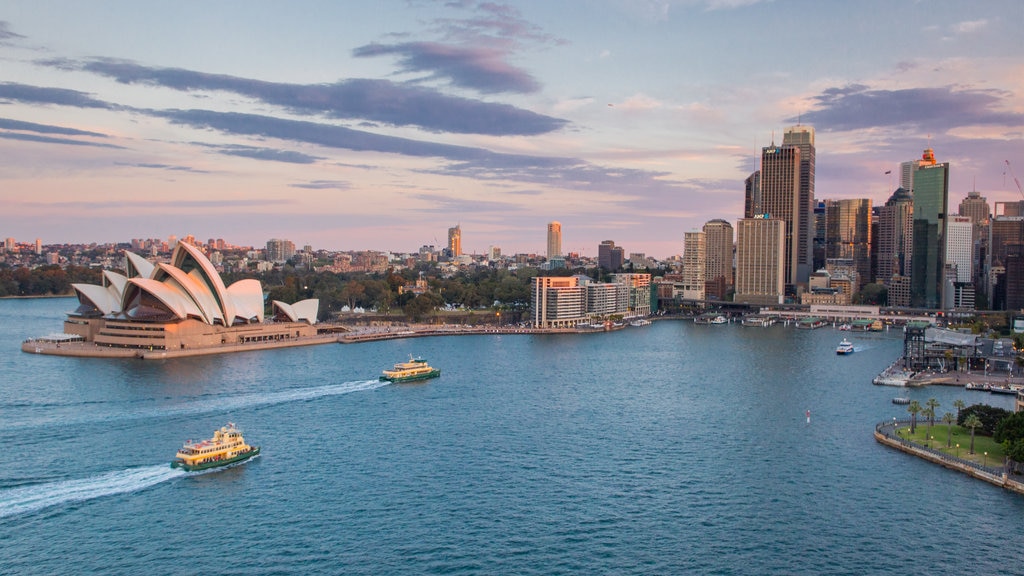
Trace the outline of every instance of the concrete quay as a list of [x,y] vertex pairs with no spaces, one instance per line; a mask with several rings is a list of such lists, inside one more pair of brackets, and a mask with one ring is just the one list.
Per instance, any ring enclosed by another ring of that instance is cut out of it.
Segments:
[[961,472],[970,476],[1019,494],[1024,494],[1024,483],[1012,478],[1004,467],[989,467],[975,462],[950,455],[943,452],[913,443],[899,437],[896,433],[897,427],[910,425],[909,419],[895,422],[883,422],[876,425],[874,434],[875,440],[882,444],[947,468]]

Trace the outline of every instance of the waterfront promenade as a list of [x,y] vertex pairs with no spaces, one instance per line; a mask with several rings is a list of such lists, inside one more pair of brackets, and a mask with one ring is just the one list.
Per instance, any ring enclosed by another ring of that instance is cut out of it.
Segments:
[[990,466],[968,459],[959,457],[906,440],[897,434],[897,430],[902,426],[910,426],[910,419],[883,422],[876,425],[874,434],[876,441],[882,444],[947,468],[959,471],[973,477],[1001,487],[1019,494],[1024,494],[1024,482],[1013,478],[1004,466]]

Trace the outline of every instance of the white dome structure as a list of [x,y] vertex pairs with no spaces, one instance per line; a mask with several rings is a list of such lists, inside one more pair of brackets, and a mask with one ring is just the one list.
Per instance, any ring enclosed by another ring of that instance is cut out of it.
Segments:
[[[156,322],[170,322],[191,319],[210,325],[230,326],[262,323],[265,317],[262,285],[258,280],[244,279],[226,287],[210,260],[198,249],[187,243],[178,241],[169,263],[154,264],[136,254],[126,252],[126,275],[104,270],[104,285],[72,284],[81,306],[76,310],[75,315]],[[292,321],[316,322],[319,300],[313,299],[290,305],[276,302],[289,310],[283,314]]]

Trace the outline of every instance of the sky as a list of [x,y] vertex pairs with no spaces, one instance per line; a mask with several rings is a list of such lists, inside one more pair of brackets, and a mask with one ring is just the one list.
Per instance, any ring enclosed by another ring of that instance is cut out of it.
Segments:
[[758,167],[759,152],[797,123],[816,131],[816,198],[866,198],[882,205],[896,186],[899,162],[917,159],[928,146],[950,167],[950,202],[954,207],[973,189],[994,202],[1024,199],[1013,178],[1024,179],[1024,1],[637,0],[411,1],[230,1],[204,2],[0,0],[0,236],[22,242],[101,243],[188,235],[259,247],[274,237],[329,250],[417,251],[423,245],[445,246],[448,227],[461,226],[463,252],[545,253],[547,222],[562,222],[563,250],[596,257],[598,243],[609,239],[631,252],[663,259],[683,252],[683,235],[718,217],[733,223],[743,215],[743,180]]

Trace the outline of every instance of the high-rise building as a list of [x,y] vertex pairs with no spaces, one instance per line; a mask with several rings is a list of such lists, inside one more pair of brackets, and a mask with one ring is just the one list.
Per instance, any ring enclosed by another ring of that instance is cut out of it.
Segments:
[[902,187],[896,189],[879,211],[879,234],[876,248],[877,264],[876,281],[888,285],[893,276],[909,277],[911,266],[913,219],[913,199],[909,191]]
[[533,326],[541,328],[550,327],[570,327],[582,323],[585,319],[586,291],[584,287],[579,285],[578,277],[531,277],[531,313]]
[[787,128],[784,133],[783,146],[792,146],[800,149],[799,189],[798,212],[796,235],[797,267],[797,282],[806,285],[812,271],[813,257],[815,193],[815,170],[816,156],[814,127],[798,125]]
[[1006,280],[1007,264],[1019,265],[1019,260],[1010,263],[1008,256],[1015,246],[1024,245],[1024,216],[1004,216],[996,215],[990,222],[988,233],[988,242],[989,250],[987,254],[984,275],[987,279],[984,287],[992,309],[1000,310],[1005,309],[1007,300],[1006,291]]
[[734,302],[758,305],[780,304],[784,302],[785,292],[785,244],[786,222],[780,219],[763,217],[738,220],[737,224],[736,269]]
[[744,218],[752,218],[763,213],[761,205],[760,170],[757,170],[745,179],[745,187]]
[[556,221],[552,221],[547,226],[547,258],[550,259],[562,256],[562,228],[560,222]]
[[915,307],[939,308],[945,300],[943,296],[945,260],[945,227],[948,214],[948,197],[949,163],[934,163],[934,152],[927,148],[918,167],[914,172],[913,179],[914,214],[913,219],[913,248],[911,282],[911,305]]
[[922,167],[935,165],[936,163],[934,152],[930,147],[923,152],[922,158],[900,163],[900,186],[906,190],[913,196],[915,189],[915,182],[917,170]]
[[858,291],[871,280],[871,216],[872,208],[870,199],[844,199],[826,201],[826,260],[838,258],[851,260],[857,275],[857,283],[854,289]]
[[783,253],[785,265],[783,277],[786,285],[795,286],[799,281],[799,266],[804,252],[800,244],[801,213],[800,194],[800,148],[791,146],[778,147],[773,144],[762,151],[761,186],[761,206],[764,213],[768,218],[781,220],[785,226],[785,241]]
[[824,267],[826,256],[826,205],[824,201],[816,200],[813,213],[814,231],[812,261],[812,270],[816,272]]
[[461,230],[460,225],[455,225],[457,226],[448,229],[448,249],[452,258],[456,258],[462,255],[461,234]]
[[970,217],[960,216],[953,216],[947,221],[945,240],[946,266],[954,271],[955,282],[971,282],[973,269],[972,248],[972,225]]
[[624,248],[615,245],[614,241],[610,240],[602,241],[598,248],[598,266],[612,272],[619,270],[623,267],[625,260]]
[[41,239],[37,238],[35,241],[35,254],[37,255],[41,255],[42,253],[42,244]]
[[684,246],[682,276],[682,298],[694,300],[705,300],[706,254],[705,234],[701,232],[685,232],[684,237]]
[[267,241],[266,246],[266,260],[272,262],[284,262],[292,258],[296,252],[294,243],[290,240],[274,238]]
[[991,216],[991,210],[986,198],[982,196],[978,191],[974,190],[969,192],[966,198],[962,200],[959,206],[959,215],[964,216],[969,218],[973,224],[978,224],[986,222]]
[[703,230],[705,237],[706,262],[705,275],[705,298],[725,299],[727,293],[733,284],[733,257],[734,233],[732,225],[727,221],[720,219],[713,219],[704,224]]

